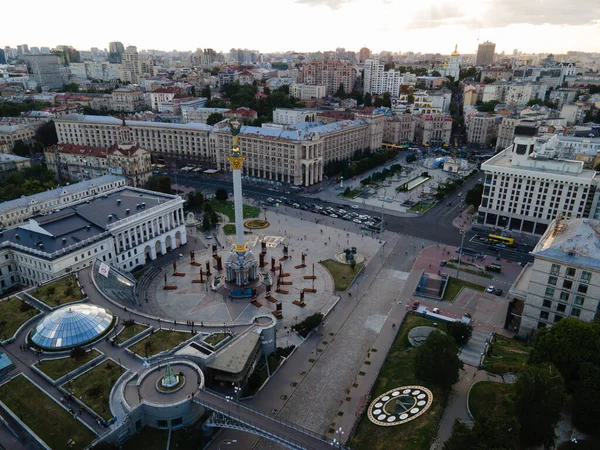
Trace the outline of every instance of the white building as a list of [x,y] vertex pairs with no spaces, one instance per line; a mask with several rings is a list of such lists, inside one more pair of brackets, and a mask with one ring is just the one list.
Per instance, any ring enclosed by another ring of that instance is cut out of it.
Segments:
[[325,97],[326,91],[325,85],[310,85],[306,84],[292,83],[290,86],[290,95],[298,99],[302,100],[319,99]]
[[227,108],[212,108],[200,107],[195,105],[191,106],[181,104],[181,119],[183,124],[192,123],[205,123],[210,115],[215,113],[222,114],[230,110]]
[[0,232],[0,293],[17,285],[30,286],[91,265],[97,258],[127,272],[187,242],[183,210],[183,201],[180,197],[128,187],[121,187],[108,193],[95,195],[76,205],[63,206],[60,211],[31,219],[28,223]]
[[525,267],[509,292],[509,296],[518,301],[524,302],[519,332],[529,334],[540,328],[550,326],[565,317],[574,317],[586,322],[590,322],[596,319],[600,302],[600,241],[598,237],[600,233],[600,221],[588,219],[563,220],[559,218],[553,221],[536,246],[532,253],[535,258],[534,262]]
[[133,84],[139,84],[142,72],[138,53],[136,46],[128,46],[122,55],[122,62],[121,67],[122,75],[121,79],[126,82]]
[[557,149],[558,137],[536,137],[537,127],[522,123],[516,127],[514,143],[504,150],[482,164],[481,168],[485,173],[484,191],[478,214],[478,223],[500,229],[523,233],[540,235],[545,232],[549,224],[561,214],[566,218],[596,218],[598,200],[596,192],[598,183],[598,173],[592,170],[584,170],[584,161],[563,160]]
[[460,67],[462,63],[462,56],[458,53],[456,44],[454,51],[451,55],[446,69],[444,75],[453,77],[454,81],[458,81],[460,76]]
[[385,64],[379,60],[369,59],[364,62],[364,76],[363,93],[366,94],[368,93],[380,95],[388,92],[394,97],[398,97],[400,90],[400,86],[402,79],[402,74],[392,69],[385,71]]
[[299,108],[300,109],[286,108],[276,108],[273,113],[273,123],[279,124],[292,125],[299,122],[314,122],[317,111]]
[[547,85],[543,83],[517,82],[495,82],[491,84],[487,84],[484,88],[482,102],[496,101],[510,106],[525,105],[531,100],[538,99],[544,99],[546,94]]

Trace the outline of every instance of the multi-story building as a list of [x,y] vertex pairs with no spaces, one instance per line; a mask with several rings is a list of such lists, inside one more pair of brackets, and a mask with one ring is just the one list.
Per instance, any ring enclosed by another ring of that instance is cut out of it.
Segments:
[[41,125],[41,123],[38,124],[33,123],[29,124],[0,125],[0,143],[4,143],[9,145],[12,150],[16,141],[20,140],[27,144],[31,144],[35,136],[37,125]]
[[550,225],[532,252],[535,261],[525,267],[509,291],[509,297],[518,302],[523,302],[519,333],[524,334],[533,334],[538,328],[548,327],[566,317],[574,317],[589,323],[597,318],[600,301],[600,250],[597,244],[600,231],[600,221],[589,219],[575,219],[565,220],[557,217]]
[[542,83],[520,82],[495,82],[484,87],[482,102],[496,101],[510,106],[525,105],[531,100],[536,99],[545,99],[547,85]]
[[128,46],[122,54],[121,56],[122,60],[121,71],[122,69],[123,76],[122,80],[129,83],[134,84],[138,84],[142,73],[137,47],[133,46]]
[[452,118],[448,115],[439,113],[437,114],[422,114],[416,115],[415,140],[424,145],[438,145],[449,144],[450,142],[452,127]]
[[111,94],[111,106],[113,111],[132,112],[141,111],[145,109],[145,102],[143,90],[135,87],[129,86],[127,87],[122,87],[114,90]]
[[257,119],[257,112],[249,108],[245,107],[241,107],[234,110],[229,110],[223,113],[224,118],[233,119],[240,119],[245,122]]
[[111,175],[107,175],[99,178],[77,183],[32,195],[27,197],[23,197],[13,200],[0,203],[0,225],[3,227],[9,227],[17,224],[22,223],[28,219],[37,215],[45,215],[50,213],[54,210],[71,203],[84,200],[97,194],[102,194],[110,191],[127,184],[127,180],[123,177]]
[[502,116],[488,113],[479,112],[469,117],[468,123],[466,121],[467,135],[467,139],[468,143],[478,145],[484,148],[488,148],[494,145],[498,132],[499,125],[502,121]]
[[48,168],[58,174],[59,170],[61,175],[74,180],[84,180],[99,177],[108,174],[126,176],[130,185],[139,187],[143,186],[152,173],[151,153],[136,144],[126,143],[120,143],[107,148],[77,145],[73,144],[60,144],[47,148],[44,153],[46,163]]
[[301,108],[297,109],[285,108],[276,108],[273,112],[273,122],[277,124],[292,125],[299,122],[315,122],[315,116],[318,111]]
[[290,86],[290,95],[298,99],[302,100],[319,99],[325,97],[326,93],[326,87],[323,85],[313,85],[307,84],[291,83]]
[[153,155],[192,161],[214,161],[214,155],[209,146],[208,137],[211,127],[205,124],[199,123],[180,124],[137,121],[122,121],[113,117],[102,116],[68,115],[55,120],[58,138],[58,143],[67,143],[90,146],[109,147],[118,142],[135,142],[145,149],[151,151]]
[[122,60],[122,56],[125,51],[124,45],[120,41],[109,42],[109,47],[108,60],[110,63],[121,64]]
[[477,52],[475,66],[488,66],[492,64],[494,59],[495,51],[495,43],[490,42],[486,41],[483,43],[478,45],[478,50]]
[[99,260],[115,266],[122,270],[129,271],[156,258],[158,254],[165,254],[187,242],[182,199],[178,196],[163,194],[130,187],[122,187],[106,193],[92,196],[73,204],[60,206],[60,211],[31,219],[25,224],[0,232],[0,293],[20,285],[31,286],[89,266]]
[[566,218],[598,218],[597,199],[598,172],[584,169],[584,162],[565,159],[559,151],[559,141],[557,136],[537,137],[537,126],[523,122],[515,128],[514,143],[481,165],[481,170],[485,172],[484,190],[477,218],[479,224],[514,232],[540,235],[545,232],[549,224],[561,214]]
[[356,77],[356,71],[354,64],[334,59],[328,59],[324,60],[316,60],[303,64],[298,81],[301,83],[316,85],[324,85],[326,90],[326,95],[332,95],[339,89],[340,85],[343,85],[345,93],[349,94],[353,91]]
[[192,64],[196,66],[205,65],[210,65],[214,63],[217,58],[217,54],[214,50],[210,48],[202,49],[198,48],[194,54],[192,54],[191,59]]
[[52,55],[28,55],[24,57],[27,66],[28,75],[33,78],[42,88],[53,89],[60,89],[63,87],[64,81],[60,71],[61,67],[58,56]]
[[359,58],[360,62],[363,62],[370,58],[371,58],[371,53],[370,49],[364,47],[360,49],[359,54]]
[[223,114],[230,110],[227,108],[210,108],[194,106],[188,106],[182,105],[181,110],[182,124],[193,123],[205,123],[210,115],[215,114]]
[[394,97],[398,97],[400,90],[400,86],[402,78],[402,74],[392,69],[385,71],[385,64],[379,60],[367,59],[364,63],[364,76],[363,93],[380,94],[388,92]]
[[229,68],[225,68],[227,69],[221,70],[218,74],[219,86],[224,86],[228,84],[233,84],[238,78],[238,72],[235,71]]
[[574,102],[576,98],[578,91],[577,89],[569,88],[560,88],[550,92],[549,96],[549,100],[557,104],[557,108],[562,108],[562,106],[570,104]]
[[416,124],[416,117],[411,114],[398,114],[391,117],[386,117],[384,123],[383,142],[394,144],[403,144],[412,143],[414,140]]
[[175,86],[169,86],[156,89],[148,93],[150,104],[153,111],[159,111],[161,108],[161,104],[172,101],[176,94],[180,93],[183,90],[179,87]]
[[11,154],[3,154],[0,150],[0,177],[6,176],[8,173],[30,167],[30,158],[27,158]]

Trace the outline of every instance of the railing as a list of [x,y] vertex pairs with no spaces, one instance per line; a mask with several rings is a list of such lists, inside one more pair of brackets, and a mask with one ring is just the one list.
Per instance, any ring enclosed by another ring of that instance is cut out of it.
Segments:
[[6,241],[0,244],[0,248],[8,247],[23,251],[29,253],[47,258],[53,258],[61,255],[62,254],[66,254],[78,248],[83,247],[92,242],[98,241],[110,235],[108,231],[101,233],[87,239],[71,245],[51,253],[46,252],[39,250],[34,249],[11,241]]

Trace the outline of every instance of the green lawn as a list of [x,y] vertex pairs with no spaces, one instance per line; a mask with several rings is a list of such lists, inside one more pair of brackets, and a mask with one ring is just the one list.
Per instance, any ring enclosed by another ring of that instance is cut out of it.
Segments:
[[418,212],[423,213],[427,211],[437,204],[433,201],[431,202],[419,202],[408,210],[411,212]]
[[[428,450],[437,434],[437,425],[440,419],[445,402],[446,394],[441,390],[431,386],[427,386],[433,393],[433,403],[429,411],[419,418],[406,424],[392,427],[383,427],[373,424],[367,417],[366,413],[362,414],[356,433],[349,445],[354,450],[387,450],[391,449]],[[408,341],[408,331],[417,326],[431,326],[433,321],[411,314],[406,317],[404,325],[399,331],[382,368],[370,397],[374,398],[390,389],[407,385],[421,384],[414,374],[414,364],[415,352],[409,350],[411,347]],[[441,331],[445,331],[445,326],[440,326]]]
[[223,230],[226,235],[232,235],[236,233],[236,228],[235,224],[226,224],[225,226],[224,224]]
[[[468,269],[470,268],[464,266],[462,261],[461,264],[460,272],[463,272],[478,276],[485,278],[492,279],[493,277],[494,276],[490,274],[479,270]],[[457,265],[451,264],[446,264],[446,268],[455,270],[457,267]]]
[[110,360],[106,360],[89,371],[67,383],[63,384],[62,387],[77,397],[89,407],[107,421],[112,417],[109,406],[109,395],[112,387],[121,375],[121,370],[119,365]]
[[445,291],[444,295],[443,300],[453,302],[456,297],[460,291],[464,287],[471,288],[481,292],[485,291],[486,287],[463,280],[454,278],[455,277],[449,277],[448,284]]
[[363,265],[364,264],[356,264],[354,272],[349,264],[343,264],[333,260],[329,259],[320,262],[330,272],[335,284],[334,289],[337,291],[345,291],[349,286],[352,281],[360,271]]
[[[212,204],[213,208],[216,212],[224,214],[228,217],[230,222],[235,222],[235,218],[234,203],[230,201],[223,202],[213,199]],[[244,219],[249,219],[258,217],[260,212],[259,208],[244,204],[243,207],[243,213]]]
[[213,333],[204,339],[204,342],[214,347],[224,340],[229,336],[231,336],[227,333]]
[[347,198],[351,198],[353,199],[355,198],[363,192],[363,190],[361,189],[349,189],[349,191],[348,192],[344,191],[343,193],[339,194],[339,196]]
[[158,330],[129,347],[128,348],[135,353],[144,357],[149,357],[168,350],[189,339],[193,336],[191,333],[175,331],[171,331],[164,329]]
[[[95,435],[43,392],[22,376],[18,376],[6,384],[0,386],[0,399],[9,408],[50,447],[54,450],[82,449],[86,447],[95,439]],[[72,448],[66,444],[68,439],[74,440],[75,444]]]
[[123,330],[119,333],[115,340],[118,343],[124,342],[142,332],[148,328],[147,326],[136,323],[128,326],[124,326]]
[[83,297],[74,276],[69,276],[45,285],[31,292],[30,294],[50,307],[55,307],[59,305],[81,300]]
[[515,390],[514,384],[507,384],[488,381],[481,381],[472,386],[469,396],[469,408],[475,420],[482,417],[488,417],[502,411],[512,407],[512,400]]
[[531,348],[524,343],[515,339],[511,339],[500,335],[496,335],[491,348],[491,354],[485,358],[483,368],[491,373],[502,374],[512,372],[518,372],[524,369],[526,366]]
[[93,349],[85,353],[85,358],[76,359],[71,357],[56,359],[43,359],[35,366],[51,378],[51,379],[56,380],[86,363],[99,356],[101,353]]
[[16,297],[10,297],[8,300],[0,302],[0,340],[8,339],[15,333],[22,324],[39,313],[40,311],[34,308],[25,302]]

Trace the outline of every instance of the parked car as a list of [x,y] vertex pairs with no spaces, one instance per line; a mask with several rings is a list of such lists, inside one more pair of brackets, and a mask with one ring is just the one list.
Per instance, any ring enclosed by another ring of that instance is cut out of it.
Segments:
[[436,314],[439,314],[440,313],[440,309],[436,307],[437,308],[433,308],[432,312]]
[[495,290],[494,293],[497,296],[501,296],[503,294],[503,290],[499,288]]
[[465,315],[464,316],[471,319],[472,317],[473,316],[469,313],[467,312],[463,314]]
[[440,260],[439,266],[442,267],[446,266],[447,262],[443,260],[441,262]]
[[496,290],[495,286],[491,285],[486,289],[487,294],[488,293],[494,293]]
[[352,205],[351,208],[353,209],[357,209],[360,208],[356,205]]
[[330,217],[333,218],[338,218],[338,215],[334,214],[330,214]]

